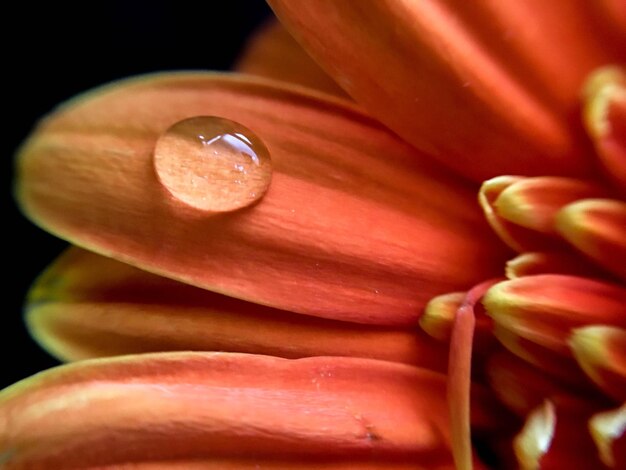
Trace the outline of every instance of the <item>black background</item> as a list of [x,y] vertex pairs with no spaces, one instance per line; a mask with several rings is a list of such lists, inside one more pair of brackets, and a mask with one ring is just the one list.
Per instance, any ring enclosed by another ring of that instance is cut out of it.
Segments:
[[22,304],[28,287],[37,274],[65,247],[64,243],[38,229],[19,214],[12,197],[13,156],[18,145],[23,141],[38,119],[64,100],[90,88],[116,79],[159,70],[204,69],[226,70],[232,65],[249,34],[272,13],[262,0],[234,0],[202,2],[168,1],[120,1],[86,2],[80,7],[59,2],[48,2],[40,7],[26,1],[12,7],[13,13],[5,14],[2,36],[3,60],[2,84],[4,89],[3,126],[2,213],[8,218],[4,220],[2,245],[5,251],[3,270],[5,306],[2,313],[1,333],[0,388],[57,363],[37,346],[27,335],[22,319]]

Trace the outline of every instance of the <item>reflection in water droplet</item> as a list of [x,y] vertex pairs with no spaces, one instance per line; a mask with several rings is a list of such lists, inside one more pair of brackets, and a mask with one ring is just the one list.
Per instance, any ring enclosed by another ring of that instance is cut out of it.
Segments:
[[154,164],[159,180],[174,197],[186,204],[198,209],[213,212],[223,212],[236,210],[251,205],[263,196],[270,184],[272,171],[270,156],[266,147],[254,133],[240,124],[223,118],[207,116],[199,116],[177,122],[158,138],[154,152]]

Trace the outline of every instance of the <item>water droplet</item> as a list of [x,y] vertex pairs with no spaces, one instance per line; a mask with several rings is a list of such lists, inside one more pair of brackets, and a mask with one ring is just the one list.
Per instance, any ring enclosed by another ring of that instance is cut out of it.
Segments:
[[212,212],[223,212],[236,210],[251,205],[262,197],[268,188],[271,181],[272,169],[269,152],[260,139],[251,131],[239,123],[223,118],[208,116],[199,116],[190,118],[177,122],[158,138],[154,152],[154,165],[160,182],[175,198],[188,205],[201,210]]

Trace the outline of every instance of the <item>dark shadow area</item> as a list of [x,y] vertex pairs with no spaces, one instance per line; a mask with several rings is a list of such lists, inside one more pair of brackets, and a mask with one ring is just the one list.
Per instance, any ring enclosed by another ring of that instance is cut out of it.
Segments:
[[37,346],[28,336],[22,321],[22,304],[28,288],[34,278],[67,245],[33,225],[20,215],[12,196],[13,174],[13,154],[38,120],[57,105],[77,94],[113,80],[154,71],[196,69],[226,70],[231,66],[249,35],[271,12],[263,0],[230,0],[226,2],[142,1],[125,2],[118,0],[106,2],[90,2],[81,7],[55,2],[38,5],[26,1],[15,5],[4,20],[12,27],[3,28],[2,37],[3,45],[4,121],[9,123],[3,138],[2,203],[2,211],[8,218],[3,225],[5,252],[4,272],[6,300],[1,327],[2,361],[0,368],[0,388],[57,363]]

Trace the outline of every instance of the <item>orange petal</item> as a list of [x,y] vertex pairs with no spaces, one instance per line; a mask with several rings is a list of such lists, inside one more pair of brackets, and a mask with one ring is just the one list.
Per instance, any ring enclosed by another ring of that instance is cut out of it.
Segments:
[[268,78],[285,81],[344,97],[346,97],[345,93],[310,57],[289,34],[279,22],[271,20],[261,27],[257,33],[251,39],[235,67],[237,71]]
[[500,239],[515,251],[519,252],[539,250],[553,250],[558,249],[560,245],[556,239],[518,225],[511,222],[502,217],[498,212],[496,204],[501,194],[509,187],[525,180],[525,178],[516,176],[499,176],[484,182],[479,191],[478,200],[486,219]]
[[620,401],[626,400],[626,329],[606,326],[590,326],[574,330],[569,342],[575,357],[582,368],[596,384],[609,395]]
[[572,254],[553,252],[531,252],[524,253],[508,261],[506,265],[506,276],[510,279],[541,274],[563,274],[588,277],[601,278],[610,278],[610,275],[593,264],[583,259]]
[[596,388],[582,371],[574,359],[567,342],[573,329],[586,325],[600,323],[623,325],[626,320],[624,313],[626,291],[620,286],[578,277],[557,275],[538,275],[515,279],[498,284],[489,290],[483,300],[488,315],[494,318],[494,333],[498,340],[510,351],[561,381],[587,393],[592,393]]
[[566,341],[573,328],[593,324],[605,324],[626,327],[626,290],[621,286],[575,276],[553,275],[535,275],[502,282],[490,288],[485,295],[483,302],[487,312],[498,326],[550,350],[566,356],[571,355]]
[[598,0],[592,3],[603,16],[604,20],[612,27],[612,31],[618,39],[622,41],[623,44],[626,43],[626,4],[621,0]]
[[[576,106],[581,83],[590,70],[622,54],[605,36],[585,1],[581,0],[565,5],[537,0],[512,4],[486,0],[470,7],[464,2],[410,1],[387,1],[337,2],[329,0],[301,4],[282,0],[269,0],[273,10],[294,36],[346,91],[378,118],[408,141],[458,171],[478,181],[501,174],[582,174],[587,165],[583,145],[576,141],[568,122]],[[599,26],[591,36],[588,30],[595,25]]]
[[626,404],[616,409],[596,414],[589,420],[589,429],[597,447],[600,458],[609,468],[623,468],[626,463]]
[[39,468],[99,468],[120,464],[194,460],[198,462],[228,462],[232,468],[242,468],[253,462],[264,468],[265,460],[302,469],[297,462],[327,462],[341,469],[341,464],[365,462],[372,468],[397,462],[404,469],[408,462],[418,462],[426,467],[451,464],[449,447],[443,375],[400,364],[362,359],[320,357],[296,360],[249,355],[218,353],[169,353],[128,356],[113,359],[84,361],[36,375],[3,391],[0,397],[0,454],[6,467],[15,470]]
[[[605,31],[606,18],[595,11],[595,2],[576,0],[558,4],[535,0],[505,3],[492,0],[480,0],[471,4],[458,0],[453,0],[450,5],[473,27],[472,32],[481,40],[483,45],[501,65],[513,76],[535,94],[551,103],[553,107],[570,111],[578,108],[577,100],[580,84],[590,69],[606,63],[608,57],[624,57],[622,44]],[[590,30],[594,30],[594,38],[588,38]]]
[[145,272],[131,266],[73,247],[57,260],[38,280],[31,290],[27,310],[27,323],[32,334],[48,351],[64,360],[72,360],[132,353],[183,350],[245,352],[292,358],[312,356],[349,356],[373,358],[408,363],[442,371],[447,367],[447,348],[418,331],[369,326],[323,319],[290,313],[227,297]]
[[[19,153],[18,197],[24,210],[41,225],[83,247],[184,282],[276,308],[342,320],[393,325],[414,324],[427,301],[433,296],[472,285],[498,269],[500,248],[492,242],[472,203],[470,187],[433,167],[408,146],[348,102],[259,79],[207,74],[156,75],[119,83],[91,93],[67,105],[47,119]],[[157,137],[178,120],[199,115],[214,115],[232,119],[253,130],[269,148],[274,169],[270,189],[256,205],[229,214],[207,214],[184,205],[161,186],[154,172],[152,154]]]
[[626,203],[621,201],[606,199],[589,199],[577,202],[564,207],[557,216],[557,228],[563,237],[579,250],[602,266],[626,280]]
[[595,184],[577,179],[557,177],[543,177],[527,178],[502,176],[484,182],[479,193],[479,200],[487,219],[501,239],[518,252],[532,250],[561,249],[555,226],[556,215],[565,205],[583,198],[600,197],[606,194],[604,190]]
[[583,198],[600,197],[606,194],[604,190],[593,183],[577,179],[557,177],[537,177],[533,178],[525,178],[515,181],[500,192],[497,198],[492,204],[497,215],[507,221],[522,227],[544,234],[550,235],[557,234],[554,226],[556,214],[563,206]]
[[608,176],[614,179],[619,189],[626,192],[626,73],[622,67],[605,67],[593,73],[585,84],[584,122]]

